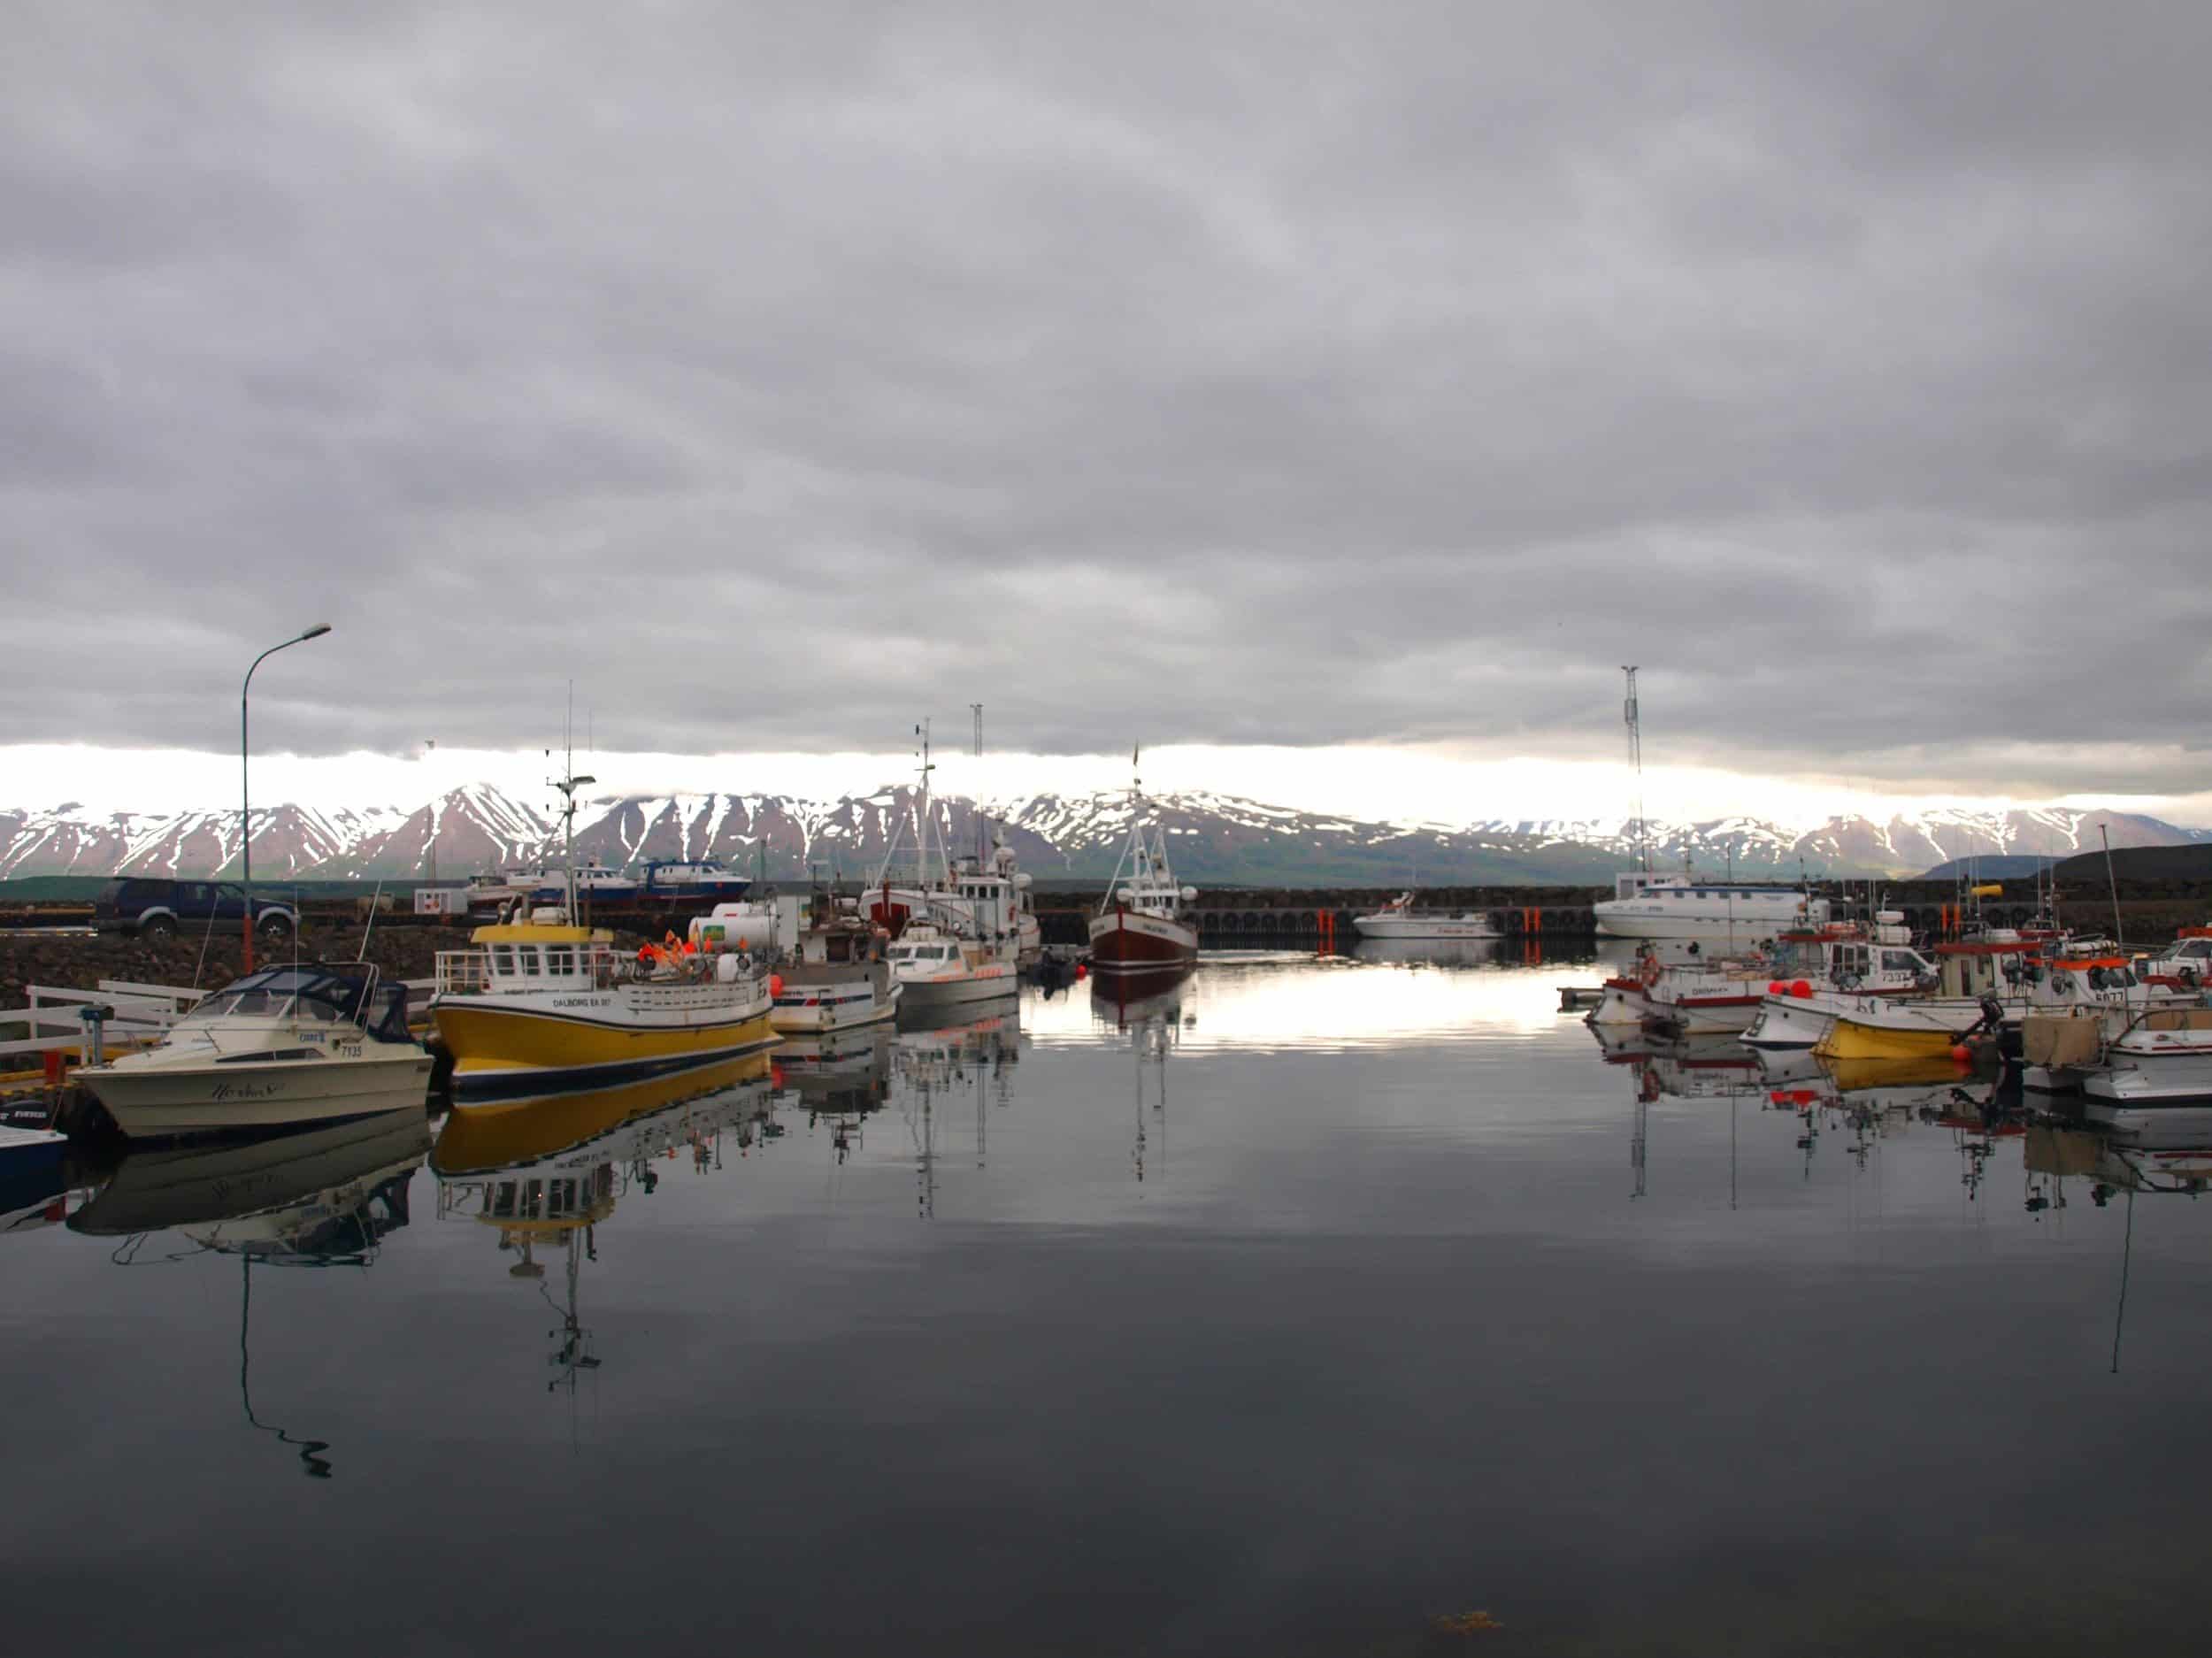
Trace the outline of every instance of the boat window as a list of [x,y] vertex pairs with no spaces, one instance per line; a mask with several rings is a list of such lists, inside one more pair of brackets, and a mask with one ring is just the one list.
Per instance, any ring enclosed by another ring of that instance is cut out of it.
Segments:
[[1922,964],[1919,957],[1910,951],[1892,949],[1882,952],[1882,965],[1885,971],[1893,972],[1913,973],[1918,971]]
[[514,952],[511,946],[501,944],[491,946],[491,963],[495,975],[502,977],[511,976],[515,971]]
[[515,950],[516,969],[518,974],[534,976],[540,971],[539,951],[534,946],[516,946]]
[[545,969],[549,975],[566,976],[574,972],[574,953],[569,946],[551,946],[545,948]]

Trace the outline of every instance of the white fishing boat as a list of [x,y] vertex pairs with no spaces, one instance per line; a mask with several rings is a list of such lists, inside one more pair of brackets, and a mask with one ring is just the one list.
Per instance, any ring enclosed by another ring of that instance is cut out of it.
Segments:
[[860,915],[859,901],[819,888],[802,899],[795,895],[789,903],[794,912],[793,941],[778,960],[772,1025],[782,1035],[819,1037],[893,1020],[904,989],[887,956],[887,934]]
[[1413,893],[1408,890],[1377,911],[1354,917],[1354,925],[1363,938],[1379,940],[1492,940],[1502,936],[1486,912],[1470,910],[1450,914],[1416,908]]
[[1773,963],[1763,955],[1670,963],[1647,977],[1644,986],[1647,1017],[1657,1028],[1684,1037],[1741,1033],[1756,1016],[1772,974]]
[[366,963],[303,963],[251,972],[203,1000],[154,1047],[77,1072],[127,1136],[154,1138],[323,1122],[406,1109],[425,1109],[433,1058],[407,1029],[405,988]]
[[[902,958],[909,963],[943,962],[935,947],[949,940],[961,945],[962,959],[986,963],[1005,962],[1017,971],[1042,953],[1037,920],[1029,905],[1029,876],[1016,868],[1016,857],[1002,834],[989,860],[949,856],[929,803],[929,774],[937,770],[929,759],[929,726],[915,727],[923,741],[923,773],[914,796],[914,817],[896,829],[861,903],[861,916],[897,940],[916,924],[928,924],[931,949]],[[903,870],[900,859],[911,828],[915,860]]]
[[1828,901],[1796,886],[1707,878],[1690,873],[1661,875],[1634,871],[1617,876],[1615,898],[1593,907],[1599,936],[1655,940],[1695,940],[1738,947],[1825,925],[1832,910]]
[[1198,929],[1187,912],[1198,895],[1194,888],[1178,886],[1169,862],[1164,828],[1155,826],[1148,835],[1140,782],[1132,777],[1129,834],[1101,903],[1087,923],[1091,969],[1097,973],[1153,972],[1194,964],[1198,952]]

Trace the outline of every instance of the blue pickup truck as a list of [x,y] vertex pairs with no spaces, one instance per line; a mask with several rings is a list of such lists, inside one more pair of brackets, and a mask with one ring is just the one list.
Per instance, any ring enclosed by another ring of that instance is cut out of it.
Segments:
[[[108,881],[94,900],[94,925],[102,933],[118,933],[158,941],[174,938],[186,930],[238,932],[247,912],[247,897],[237,883],[130,876]],[[299,924],[297,913],[288,903],[255,897],[252,906],[257,932],[266,940],[288,940]]]

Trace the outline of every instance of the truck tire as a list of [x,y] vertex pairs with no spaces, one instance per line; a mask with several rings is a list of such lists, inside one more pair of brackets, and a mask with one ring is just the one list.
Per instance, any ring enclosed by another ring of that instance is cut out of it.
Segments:
[[262,917],[257,926],[258,934],[265,940],[280,942],[288,939],[292,931],[292,924],[289,918],[279,913]]
[[161,943],[173,940],[177,936],[178,927],[175,919],[170,916],[157,915],[147,918],[139,925],[137,931],[140,937],[149,941]]

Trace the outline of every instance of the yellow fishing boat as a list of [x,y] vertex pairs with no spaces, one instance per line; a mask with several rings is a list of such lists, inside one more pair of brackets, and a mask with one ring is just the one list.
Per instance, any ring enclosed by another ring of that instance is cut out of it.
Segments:
[[581,1087],[597,1088],[665,1074],[763,1049],[776,1040],[770,1021],[773,998],[770,976],[728,954],[710,956],[656,950],[634,957],[616,952],[610,932],[571,925],[557,909],[544,918],[477,928],[471,950],[440,953],[433,1010],[440,1039],[453,1055],[455,1105],[464,1109]]
[[2018,1002],[2024,992],[2014,983],[2035,947],[2015,933],[1999,933],[1981,940],[1947,943],[1934,947],[1939,978],[1931,996],[1892,999],[1868,998],[1835,1010],[1834,1021],[1812,1050],[1817,1057],[1839,1062],[1915,1060],[1947,1057],[1964,1036],[1989,1021],[1991,1007]]
[[575,791],[596,779],[572,774],[552,781],[562,793],[567,903],[522,913],[523,899],[502,922],[476,929],[470,950],[439,953],[433,1010],[440,1039],[453,1056],[453,1094],[457,1110],[478,1109],[581,1088],[602,1089],[760,1051],[777,1040],[770,1022],[776,981],[747,956],[701,954],[670,937],[668,948],[649,945],[632,956],[617,953],[610,931],[573,925],[578,889],[572,845]]

